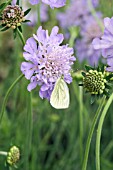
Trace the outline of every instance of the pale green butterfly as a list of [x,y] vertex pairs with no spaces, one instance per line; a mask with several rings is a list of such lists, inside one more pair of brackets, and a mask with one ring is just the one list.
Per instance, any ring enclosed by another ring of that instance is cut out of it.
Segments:
[[64,109],[69,107],[70,99],[69,94],[69,90],[67,85],[63,79],[62,78],[58,78],[56,82],[55,86],[52,92],[50,99],[50,103],[54,108],[59,109]]

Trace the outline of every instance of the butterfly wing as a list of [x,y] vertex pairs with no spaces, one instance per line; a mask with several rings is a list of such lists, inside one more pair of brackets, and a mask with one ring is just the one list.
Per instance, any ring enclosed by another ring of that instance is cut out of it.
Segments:
[[56,82],[55,86],[52,92],[50,99],[50,103],[54,108],[59,109],[64,109],[69,107],[70,98],[69,97],[69,90],[67,85],[63,79],[59,78]]

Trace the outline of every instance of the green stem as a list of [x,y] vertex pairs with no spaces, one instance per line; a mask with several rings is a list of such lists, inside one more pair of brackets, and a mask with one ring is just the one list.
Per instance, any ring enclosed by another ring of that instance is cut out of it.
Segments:
[[79,124],[80,126],[79,125],[80,133],[80,158],[82,163],[83,155],[83,90],[81,86],[79,86],[79,108],[80,106],[79,111],[80,109],[79,118]]
[[99,122],[97,131],[96,144],[96,170],[100,170],[100,142],[102,130],[102,128],[104,121],[105,117],[110,106],[113,100],[113,92],[112,94],[108,100],[101,115]]
[[10,166],[9,165],[9,170],[13,170],[14,169]]
[[28,97],[27,102],[28,102],[27,109],[27,131],[26,135],[27,133],[26,141],[25,146],[26,144],[25,149],[25,170],[28,170],[29,166],[29,157],[31,150],[32,136],[33,123],[32,108],[32,98],[31,93],[32,92],[28,93]]
[[109,152],[113,150],[113,140],[111,141],[110,142],[104,150],[102,154],[103,157],[108,157],[106,156],[110,153]]
[[79,29],[80,28],[73,26],[69,28],[70,33],[69,46],[72,47],[74,46],[74,42],[77,37],[79,33]]
[[1,111],[0,116],[0,125],[2,120],[2,119],[6,105],[8,98],[11,92],[17,83],[21,80],[24,75],[22,73],[13,83],[9,88],[6,94],[3,102]]
[[25,44],[25,41],[23,35],[17,27],[17,31],[20,38],[24,47]]
[[104,26],[102,22],[99,18],[96,11],[93,6],[92,3],[92,1],[90,0],[86,0],[88,1],[88,5],[91,12],[91,13],[96,20],[98,24],[102,31],[103,33],[104,27]]
[[40,8],[41,4],[39,2],[38,7],[38,27],[41,26],[41,19],[40,12]]
[[0,150],[0,155],[7,156],[7,152],[1,151]]
[[99,116],[101,111],[104,104],[105,99],[105,95],[102,99],[101,103],[98,108],[93,120],[91,128],[89,132],[86,144],[86,147],[84,157],[82,168],[82,170],[86,170],[87,166],[89,152],[91,141],[94,130]]

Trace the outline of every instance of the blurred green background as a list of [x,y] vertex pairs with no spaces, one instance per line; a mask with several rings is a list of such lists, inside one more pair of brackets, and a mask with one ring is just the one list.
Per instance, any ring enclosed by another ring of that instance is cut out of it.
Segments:
[[[40,99],[38,93],[38,87],[32,92],[33,124],[32,137],[31,150],[28,156],[28,138],[28,118],[27,114],[28,102],[28,95],[27,88],[28,82],[24,77],[19,84],[15,87],[8,100],[5,112],[2,121],[0,128],[0,151],[8,151],[11,145],[16,145],[20,148],[21,152],[21,159],[18,164],[19,170],[81,170],[81,161],[82,163],[88,133],[91,126],[92,121],[100,101],[90,106],[90,95],[84,93],[78,85],[76,78],[70,86],[69,84],[71,100],[70,107],[65,110],[57,110],[51,107],[48,101]],[[7,32],[1,32],[0,35],[0,109],[7,90],[16,78],[21,74],[20,69],[20,65],[23,60],[22,56],[23,48],[20,39],[18,38],[14,40],[12,31],[8,30]],[[113,103],[109,109],[109,110],[105,120],[103,129],[102,133],[101,146],[101,170],[113,170]],[[103,12],[104,17],[112,17],[113,13],[113,0],[100,0],[100,5],[99,9]],[[95,170],[95,145],[96,129],[92,140],[87,170]],[[26,39],[33,35],[31,34],[36,32],[37,27],[31,28],[25,25],[23,28],[23,33]],[[58,22],[54,18],[51,9],[50,12],[50,20],[43,27],[50,30]],[[6,170],[5,165],[5,157],[0,156],[0,170]],[[76,62],[73,69],[76,71],[78,69],[84,69],[84,63],[82,64]],[[82,113],[83,118],[82,122],[79,121]]]

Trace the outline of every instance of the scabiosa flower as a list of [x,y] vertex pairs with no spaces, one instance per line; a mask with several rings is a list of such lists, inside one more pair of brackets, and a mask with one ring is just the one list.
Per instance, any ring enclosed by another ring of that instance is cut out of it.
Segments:
[[[30,91],[36,87],[38,85],[42,86],[41,87],[39,93],[40,97],[49,99],[56,82],[58,78],[63,77],[64,81],[68,83],[72,83],[71,70],[71,66],[75,60],[75,58],[73,55],[73,48],[69,48],[68,45],[60,45],[64,39],[62,34],[58,34],[58,30],[59,30],[57,26],[54,26],[50,35],[49,37],[48,32],[48,31],[43,30],[41,26],[37,31],[37,35],[35,35],[27,40],[26,44],[24,47],[25,52],[23,53],[24,57],[27,62],[22,62],[21,69],[26,78],[26,79],[30,80],[30,83],[27,88],[29,92]],[[38,46],[37,44],[38,41]]]
[[[66,0],[42,0],[43,3],[50,5],[51,8],[55,8],[54,7],[58,8],[64,6],[66,2]],[[29,0],[29,2],[33,5],[37,4],[41,1],[39,0]]]
[[102,38],[95,38],[92,43],[94,47],[94,49],[100,49],[102,50],[102,54],[107,60],[108,68],[107,66],[107,71],[113,72],[113,16],[111,19],[107,17],[107,18],[104,19],[104,27],[105,25],[104,34],[100,37]]
[[[71,0],[71,2],[69,6],[68,7],[65,12],[61,12],[57,14],[57,19],[59,20],[60,24],[61,27],[66,29],[67,28],[73,26],[81,26],[81,25],[83,22],[84,17],[87,15],[89,15],[90,11],[90,9],[88,7],[87,0]],[[93,3],[94,1],[95,0],[91,0],[93,1],[91,2],[95,5],[97,5],[97,3],[95,4]]]
[[[98,62],[101,56],[101,51],[99,50],[95,50],[93,47],[92,42],[93,38],[98,37],[99,37],[103,34],[102,33],[101,29],[95,19],[92,15],[91,15],[84,17],[84,21],[82,25],[81,24],[81,29],[80,33],[81,35],[81,39],[79,39],[76,41],[76,45],[75,45],[77,56],[80,62],[84,60],[87,60],[89,64],[93,66],[98,64]],[[100,16],[100,15],[101,14],[97,15]],[[100,19],[101,21],[101,16]]]
[[[30,22],[26,23],[30,26],[35,26],[36,25],[38,20],[38,16],[37,7],[35,6],[34,5],[30,12],[26,17],[27,20],[30,20]],[[40,16],[41,22],[46,22],[48,19],[48,6],[46,4],[42,3],[40,6]],[[22,6],[24,10],[27,10],[30,6],[31,5],[27,2],[29,1],[22,1]]]

